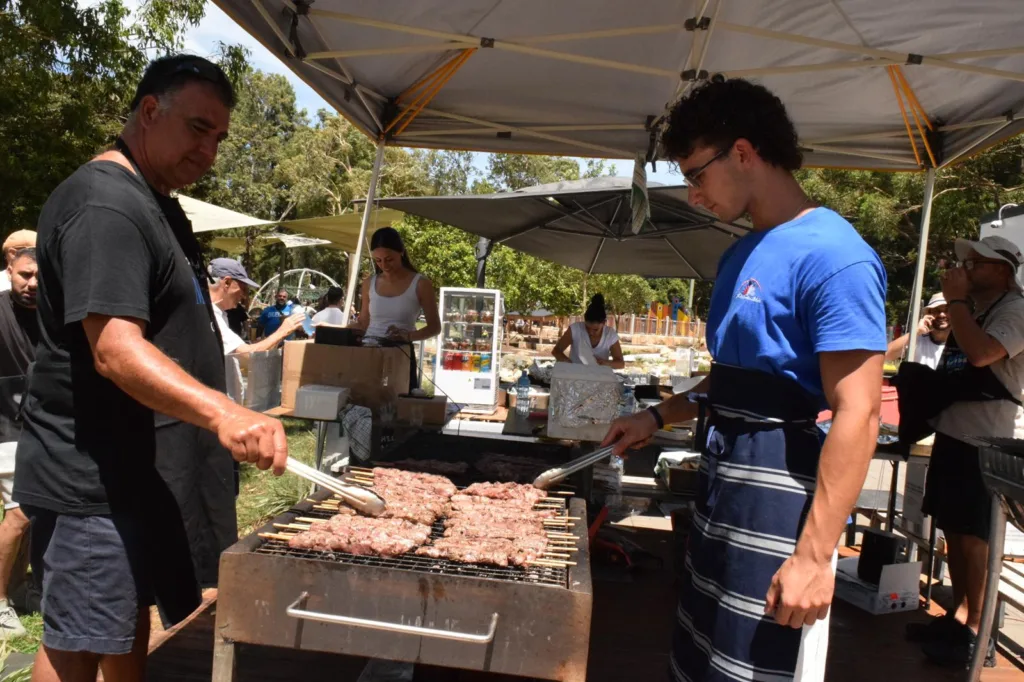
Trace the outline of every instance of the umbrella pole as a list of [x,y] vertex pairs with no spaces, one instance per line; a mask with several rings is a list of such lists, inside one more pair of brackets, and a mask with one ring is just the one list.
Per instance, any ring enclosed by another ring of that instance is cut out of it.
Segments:
[[382,140],[377,146],[376,155],[370,179],[367,196],[361,223],[360,232],[353,261],[350,265],[348,283],[343,311],[342,325],[347,326],[349,322],[349,312],[354,300],[354,296],[358,280],[363,246],[373,210],[377,186],[385,151],[385,145]]
[[923,292],[926,259],[936,172],[935,168],[927,168],[922,207],[921,229],[919,245],[917,266],[911,301],[910,335],[908,347],[908,359],[913,360],[916,348],[918,323],[924,291]]

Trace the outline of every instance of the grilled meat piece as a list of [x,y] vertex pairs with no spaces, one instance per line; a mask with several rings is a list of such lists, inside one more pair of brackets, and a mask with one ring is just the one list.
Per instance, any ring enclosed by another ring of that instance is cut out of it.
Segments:
[[341,552],[363,555],[397,556],[408,552],[424,544],[430,536],[430,527],[395,518],[389,519],[342,515],[335,515],[329,519],[312,523],[310,530],[298,534],[289,540],[289,546],[294,548]]
[[479,538],[466,539],[462,538],[447,537],[432,541],[431,545],[423,546],[416,550],[416,554],[465,563],[487,564],[505,567],[511,564],[519,566],[535,561],[546,550],[547,540],[542,538],[523,538],[515,539],[493,538],[489,539]]
[[374,485],[393,483],[404,487],[424,489],[432,492],[436,496],[447,498],[451,497],[457,490],[456,486],[446,477],[432,474],[411,472],[398,469],[377,467],[373,468]]
[[483,497],[498,500],[521,501],[528,502],[532,505],[547,496],[545,492],[531,485],[524,485],[516,483],[474,483],[463,490],[461,494]]

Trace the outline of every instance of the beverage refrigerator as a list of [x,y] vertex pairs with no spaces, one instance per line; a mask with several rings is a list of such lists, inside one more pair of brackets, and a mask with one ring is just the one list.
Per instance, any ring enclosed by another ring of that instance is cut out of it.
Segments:
[[441,333],[435,361],[435,382],[438,388],[465,411],[492,413],[496,410],[499,379],[501,337],[503,326],[503,309],[501,292],[497,290],[466,288],[442,288],[440,294]]

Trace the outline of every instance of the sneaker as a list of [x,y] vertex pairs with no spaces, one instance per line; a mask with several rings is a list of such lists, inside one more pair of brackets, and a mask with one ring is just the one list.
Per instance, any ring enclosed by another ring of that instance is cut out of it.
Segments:
[[25,629],[21,623],[13,607],[9,606],[0,609],[0,640],[4,640],[24,636],[27,634]]
[[[922,650],[931,662],[949,667],[964,668],[969,668],[977,641],[977,635],[967,626],[957,623],[958,627],[947,639],[929,642],[922,645]],[[990,637],[983,667],[996,667],[994,640]]]
[[925,622],[912,622],[907,624],[905,628],[905,637],[907,641],[915,643],[923,643],[939,641],[943,641],[955,634],[960,623],[953,617],[948,616],[937,617]]

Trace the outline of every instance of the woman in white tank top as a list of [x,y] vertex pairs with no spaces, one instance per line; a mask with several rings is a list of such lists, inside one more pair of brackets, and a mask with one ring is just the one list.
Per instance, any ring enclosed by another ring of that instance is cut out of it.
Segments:
[[[386,227],[376,231],[371,239],[370,247],[376,273],[363,281],[360,313],[354,328],[363,330],[366,337],[409,343],[433,337],[440,333],[441,328],[439,314],[433,286],[430,280],[418,273],[410,262],[400,235],[394,228]],[[418,331],[415,324],[422,310],[426,320],[426,326]],[[417,388],[418,381],[414,378],[411,388]],[[415,363],[411,378],[415,376]]]
[[[625,365],[619,339],[615,329],[605,324],[607,317],[603,295],[597,294],[592,298],[584,316],[584,322],[573,323],[558,341],[553,351],[556,361],[608,366],[617,369],[622,369]],[[566,350],[571,346],[570,355],[566,356]]]

